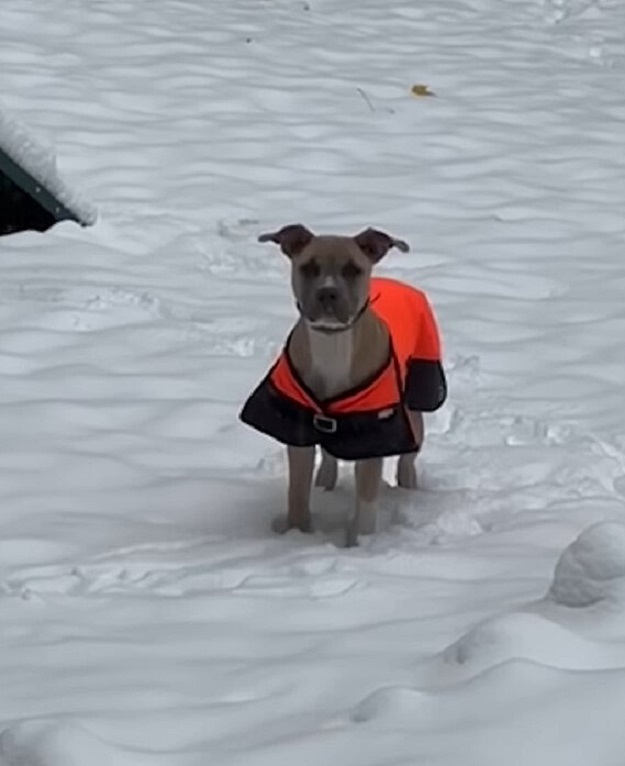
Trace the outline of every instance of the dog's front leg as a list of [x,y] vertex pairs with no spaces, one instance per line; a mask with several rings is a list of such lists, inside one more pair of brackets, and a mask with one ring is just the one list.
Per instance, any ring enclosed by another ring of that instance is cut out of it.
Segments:
[[289,474],[288,483],[288,509],[286,523],[286,530],[296,528],[304,532],[311,532],[310,494],[311,490],[315,453],[315,447],[297,447],[289,446],[287,450]]
[[348,521],[347,530],[347,547],[358,545],[358,534],[374,534],[376,525],[377,501],[382,474],[383,458],[373,458],[357,461],[355,466],[356,498],[353,514]]

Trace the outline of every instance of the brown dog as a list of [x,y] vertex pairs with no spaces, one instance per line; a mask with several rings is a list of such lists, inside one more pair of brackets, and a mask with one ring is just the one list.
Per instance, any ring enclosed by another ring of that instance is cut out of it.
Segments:
[[398,455],[397,484],[411,490],[417,486],[415,460],[424,440],[423,412],[440,408],[446,396],[446,382],[440,359],[440,345],[436,322],[424,293],[397,281],[371,278],[372,268],[393,246],[406,253],[409,245],[371,228],[355,236],[316,236],[299,223],[259,237],[260,242],[276,242],[292,262],[292,286],[300,317],[288,339],[281,357],[245,404],[241,420],[287,445],[289,471],[288,510],[283,529],[311,530],[310,499],[316,444],[322,447],[322,460],[315,483],[329,491],[337,482],[337,457],[355,461],[356,501],[347,525],[346,545],[357,545],[358,535],[375,532],[376,510],[384,456]]

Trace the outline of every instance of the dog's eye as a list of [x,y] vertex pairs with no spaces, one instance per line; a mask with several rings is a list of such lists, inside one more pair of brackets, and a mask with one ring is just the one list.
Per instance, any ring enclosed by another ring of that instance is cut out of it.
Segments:
[[342,276],[346,278],[355,278],[359,276],[363,273],[361,268],[353,261],[348,261],[341,269]]
[[306,262],[300,267],[300,273],[305,277],[319,277],[321,269],[319,265],[316,260],[311,259]]

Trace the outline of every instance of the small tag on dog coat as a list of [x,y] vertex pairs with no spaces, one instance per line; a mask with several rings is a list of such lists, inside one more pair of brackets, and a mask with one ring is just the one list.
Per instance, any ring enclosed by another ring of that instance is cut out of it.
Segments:
[[383,410],[381,410],[378,414],[378,420],[385,420],[391,418],[394,413],[394,408],[387,408]]

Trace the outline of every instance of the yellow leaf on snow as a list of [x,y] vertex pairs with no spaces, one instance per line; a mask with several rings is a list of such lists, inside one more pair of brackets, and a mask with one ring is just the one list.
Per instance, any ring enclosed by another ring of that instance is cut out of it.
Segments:
[[435,96],[435,93],[431,91],[427,85],[420,84],[416,84],[412,86],[411,91],[412,95],[419,97],[426,97]]

